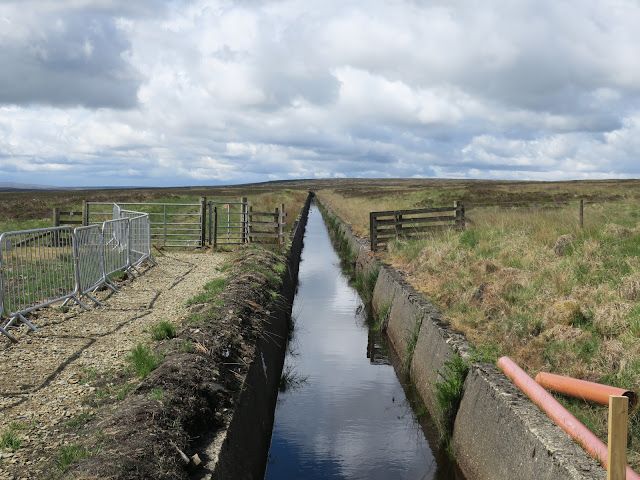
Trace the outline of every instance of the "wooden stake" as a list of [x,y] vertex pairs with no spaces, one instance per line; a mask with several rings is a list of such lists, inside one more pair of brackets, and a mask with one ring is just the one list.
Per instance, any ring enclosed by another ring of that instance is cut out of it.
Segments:
[[608,455],[607,464],[607,480],[625,480],[626,476],[627,429],[628,421],[628,397],[624,396],[615,396],[611,395],[609,403]]

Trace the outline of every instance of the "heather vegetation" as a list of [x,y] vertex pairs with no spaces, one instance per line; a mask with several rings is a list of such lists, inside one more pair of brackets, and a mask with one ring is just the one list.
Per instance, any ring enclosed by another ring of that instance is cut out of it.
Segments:
[[[462,183],[427,190],[398,189],[368,198],[337,189],[323,191],[319,193],[341,217],[352,224],[355,231],[366,237],[368,232],[368,211],[448,205],[454,200],[467,198],[468,228],[463,232],[451,231],[436,233],[421,239],[397,239],[380,257],[405,273],[413,286],[442,310],[454,328],[464,333],[483,358],[494,361],[501,355],[509,355],[533,376],[541,370],[640,391],[640,210],[636,182],[593,182],[505,184],[483,186]],[[558,397],[588,426],[606,441],[607,433],[607,408]],[[632,413],[630,427],[630,462],[640,467],[640,418]],[[584,229],[579,224],[579,198],[585,198]]]

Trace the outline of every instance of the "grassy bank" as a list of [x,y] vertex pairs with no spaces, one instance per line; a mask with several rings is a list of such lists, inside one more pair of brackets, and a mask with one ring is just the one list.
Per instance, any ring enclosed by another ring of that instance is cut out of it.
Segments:
[[[446,232],[415,240],[397,240],[381,256],[407,275],[407,280],[445,313],[454,328],[463,332],[484,357],[495,360],[502,355],[509,355],[533,375],[540,371],[548,371],[640,391],[640,227],[638,223],[637,182],[587,182],[512,184],[488,184],[482,189],[477,183],[461,183],[425,189],[401,188],[367,197],[343,188],[317,192],[329,205],[362,236],[368,235],[368,211],[448,205],[455,200],[467,198],[469,223],[466,232]],[[561,400],[606,442],[606,409],[579,401]],[[636,468],[640,466],[640,421],[635,413],[631,418],[630,461]],[[579,198],[586,199],[585,228],[580,228],[578,221]],[[529,201],[539,205],[524,206]]]

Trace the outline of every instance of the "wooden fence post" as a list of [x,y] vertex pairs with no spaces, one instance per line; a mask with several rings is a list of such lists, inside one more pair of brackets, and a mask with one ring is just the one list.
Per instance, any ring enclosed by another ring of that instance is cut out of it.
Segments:
[[88,226],[89,224],[89,212],[88,201],[84,199],[82,209],[82,225],[84,226]]
[[615,396],[611,395],[609,398],[608,441],[607,474],[607,480],[625,480],[626,476],[626,463],[628,412],[629,397],[625,396]]
[[56,227],[60,226],[60,208],[58,207],[54,207],[53,210],[53,226]]
[[243,244],[247,242],[247,235],[248,229],[247,225],[248,221],[247,212],[247,207],[248,197],[241,197],[241,224],[242,232],[241,236]]
[[251,243],[252,239],[251,235],[253,227],[252,226],[253,218],[252,214],[253,208],[254,207],[250,206],[248,208],[248,242]]
[[402,215],[397,213],[396,213],[394,217],[394,221],[395,223],[394,227],[395,231],[395,236],[397,240],[401,237],[402,229]]
[[580,198],[579,217],[580,228],[584,228],[584,200]]
[[201,234],[200,245],[203,249],[206,245],[206,197],[201,197],[200,201],[201,203],[200,207],[201,221]]
[[377,232],[376,217],[374,212],[370,212],[370,235],[371,251],[374,252],[377,250]]
[[279,226],[278,231],[278,240],[280,248],[283,248],[285,243],[285,237],[284,232],[285,234],[286,218],[285,205],[283,202],[280,209],[281,213],[281,217],[278,217],[277,221]]

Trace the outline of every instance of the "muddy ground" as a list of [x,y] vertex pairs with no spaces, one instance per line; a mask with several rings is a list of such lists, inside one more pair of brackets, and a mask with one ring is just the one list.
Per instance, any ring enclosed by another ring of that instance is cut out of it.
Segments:
[[[243,376],[252,358],[252,346],[261,332],[261,323],[269,314],[268,307],[277,301],[284,259],[263,249],[247,248],[231,253],[171,253],[156,257],[157,267],[146,266],[142,277],[122,281],[120,293],[100,292],[104,306],[85,312],[74,306],[67,313],[51,308],[41,309],[32,319],[41,331],[35,334],[23,326],[15,332],[20,344],[5,343],[3,353],[3,374],[0,380],[0,433],[18,438],[18,444],[4,445],[1,451],[0,479],[45,478],[179,479],[194,474],[205,477],[208,466],[200,440],[204,432],[224,430],[243,382]],[[127,358],[138,344],[150,345],[162,359],[159,366],[143,379],[135,375]],[[202,291],[206,283],[219,276],[227,276],[226,288],[213,301],[186,306],[186,301]],[[177,327],[176,338],[159,342],[150,340],[152,327],[162,320],[169,320]]]

